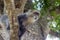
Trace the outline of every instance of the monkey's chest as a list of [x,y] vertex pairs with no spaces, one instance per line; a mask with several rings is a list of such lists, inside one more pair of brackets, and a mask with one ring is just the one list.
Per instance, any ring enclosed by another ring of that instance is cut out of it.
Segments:
[[38,25],[34,23],[34,24],[27,25],[25,28],[26,28],[26,31],[35,35],[37,35],[41,32],[38,31],[40,30]]

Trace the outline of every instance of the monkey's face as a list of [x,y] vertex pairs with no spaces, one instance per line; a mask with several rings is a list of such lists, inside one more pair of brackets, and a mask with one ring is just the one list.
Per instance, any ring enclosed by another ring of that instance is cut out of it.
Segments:
[[39,18],[39,13],[38,12],[34,12],[33,15],[34,20],[37,21]]
[[39,13],[37,12],[33,12],[31,13],[33,14],[29,15],[28,20],[29,22],[33,23],[39,19]]
[[24,16],[25,15],[19,16],[21,17],[20,20],[23,19],[22,22],[23,25],[25,26],[33,23],[37,21],[39,18],[40,13],[37,11],[31,11],[26,13],[29,13]]

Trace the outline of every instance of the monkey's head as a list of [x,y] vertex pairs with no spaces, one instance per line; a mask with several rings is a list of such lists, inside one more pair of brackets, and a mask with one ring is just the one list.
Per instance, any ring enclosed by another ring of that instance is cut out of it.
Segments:
[[28,20],[31,20],[29,21],[33,23],[39,19],[40,13],[38,11],[34,10],[33,12],[32,10],[30,15],[28,15]]
[[35,11],[29,11],[24,14],[18,16],[18,17],[19,24],[26,25],[24,26],[31,24],[35,22],[39,19],[40,14],[39,11],[33,10]]
[[35,22],[39,19],[40,13],[41,12],[39,12],[35,10],[33,11],[28,12],[27,19],[25,22],[22,23],[26,24],[30,24]]

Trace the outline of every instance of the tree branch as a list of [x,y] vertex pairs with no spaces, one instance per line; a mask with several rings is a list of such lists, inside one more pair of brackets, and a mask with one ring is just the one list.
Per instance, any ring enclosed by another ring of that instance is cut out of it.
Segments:
[[11,8],[9,9],[14,9],[15,7],[13,2],[15,1],[13,0],[4,0],[4,7],[5,5],[7,9]]
[[[17,2],[17,5],[19,5],[19,9],[17,9],[15,10],[19,12],[17,13],[23,13],[25,4],[26,4],[27,0],[19,0],[21,1]],[[15,0],[15,1],[16,1],[17,0]]]

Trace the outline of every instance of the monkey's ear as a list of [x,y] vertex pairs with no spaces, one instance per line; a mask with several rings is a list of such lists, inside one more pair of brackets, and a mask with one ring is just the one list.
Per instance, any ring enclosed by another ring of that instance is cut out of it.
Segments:
[[39,16],[40,12],[39,10],[34,10],[32,11],[34,14],[38,14]]
[[38,10],[30,10],[24,14],[28,15],[27,16],[35,14],[34,15],[40,16],[40,11]]
[[34,12],[32,13],[39,16],[39,13],[38,12]]
[[32,14],[39,16],[41,15],[39,10],[36,10],[32,11]]

